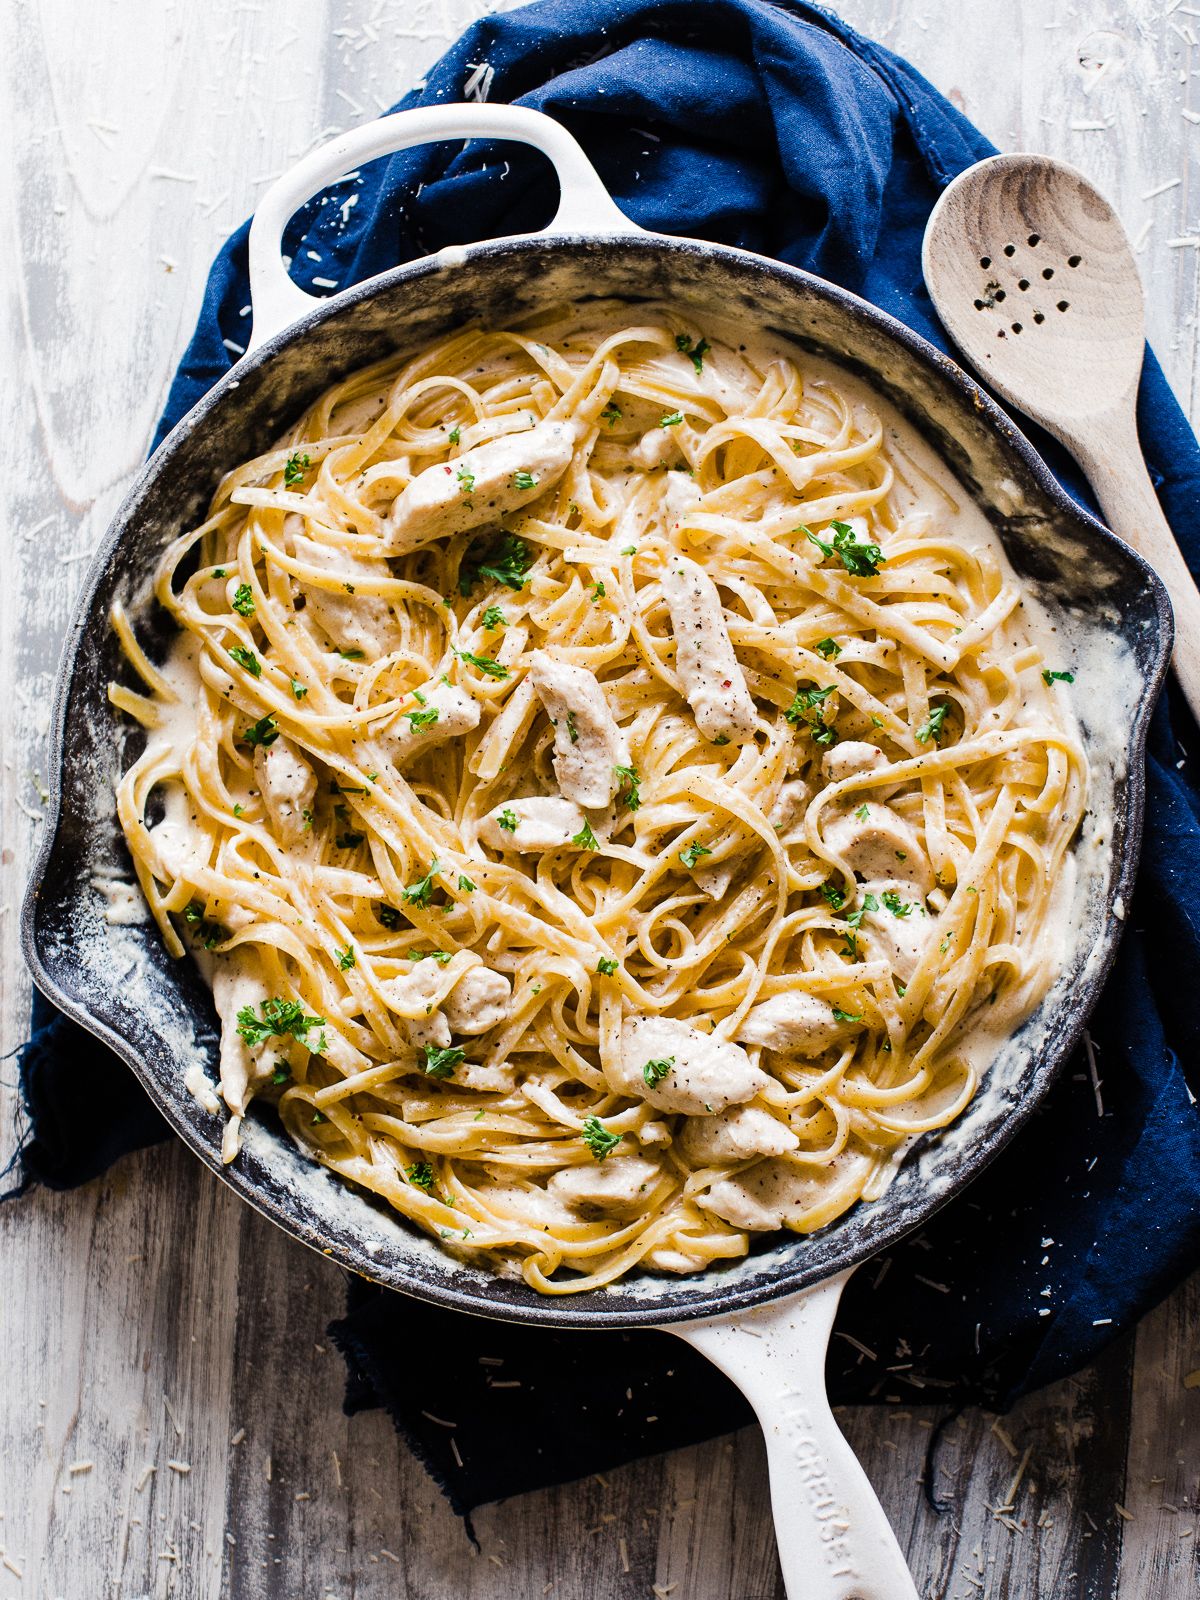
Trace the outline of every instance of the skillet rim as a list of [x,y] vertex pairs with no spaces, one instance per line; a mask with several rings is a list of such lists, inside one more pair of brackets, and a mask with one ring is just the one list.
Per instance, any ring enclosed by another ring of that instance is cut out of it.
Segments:
[[538,1296],[536,1302],[501,1300],[473,1278],[459,1284],[452,1273],[459,1259],[443,1251],[448,1277],[436,1282],[405,1277],[327,1241],[304,1216],[304,1198],[284,1182],[273,1192],[235,1162],[227,1167],[180,1113],[186,1091],[181,1080],[166,1086],[146,1067],[135,1044],[61,987],[42,955],[37,933],[40,894],[55,855],[65,811],[62,784],[69,702],[84,638],[105,622],[93,614],[96,594],[131,518],[181,442],[201,427],[246,374],[301,343],[312,329],[400,283],[462,264],[560,246],[669,253],[754,268],[795,291],[830,302],[900,348],[905,357],[955,389],[1071,528],[1116,549],[1130,569],[1141,574],[1154,604],[1157,627],[1154,658],[1143,680],[1127,742],[1124,854],[1108,886],[1107,904],[1121,897],[1129,905],[1142,843],[1145,805],[1145,747],[1150,719],[1169,666],[1175,622],[1166,589],[1149,563],[1068,494],[1020,428],[963,367],[904,323],[850,291],[797,267],[737,247],[655,233],[589,233],[575,231],[504,237],[441,252],[394,268],[330,297],[278,331],[235,363],[175,426],[143,465],[123,498],[87,571],[56,675],[49,740],[51,797],[21,910],[22,951],[37,986],[60,1010],[112,1049],[132,1071],[171,1129],[234,1192],[299,1242],[381,1287],[476,1316],[535,1325],[589,1329],[647,1327],[712,1318],[797,1294],[874,1256],[918,1228],[961,1191],[1005,1148],[1038,1107],[1077,1044],[1115,959],[1123,924],[1110,918],[1071,1010],[1070,1021],[1051,1049],[1030,1054],[1021,1097],[987,1125],[955,1171],[907,1217],[889,1214],[886,1194],[870,1205],[876,1225],[832,1262],[807,1270],[802,1259],[780,1262],[747,1286],[710,1272],[673,1280],[659,1276],[660,1294],[640,1305],[605,1308],[606,1289],[580,1295]]

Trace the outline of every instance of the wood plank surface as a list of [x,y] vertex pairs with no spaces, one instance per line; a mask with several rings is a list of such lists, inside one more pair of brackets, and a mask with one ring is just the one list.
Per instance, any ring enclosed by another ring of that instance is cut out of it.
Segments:
[[[499,1600],[514,1596],[774,1600],[780,1595],[761,1442],[756,1430],[479,1512],[479,1552],[381,1414],[342,1417],[342,1365],[323,1330],[342,1305],[342,1277],[242,1206],[183,1150],[164,1146],[71,1195],[34,1194],[0,1215],[0,1597],[373,1600]],[[40,819],[50,682],[85,563],[142,456],[197,308],[209,257],[273,178],[315,142],[393,102],[484,7],[480,0],[226,0],[118,0],[84,10],[70,0],[7,0],[0,92],[8,141],[0,175],[4,260],[0,362],[13,467],[0,478],[0,1031],[0,1052],[24,1037],[29,993],[17,946],[17,910]],[[938,1407],[850,1409],[842,1419],[907,1547],[921,1593],[942,1600],[1172,1600],[1197,1593],[1200,1391],[1184,1382],[1200,1365],[1200,1286],[1194,1280],[1082,1375],[1029,1398],[1001,1422],[975,1411],[948,1422],[935,1455],[937,1515],[922,1483]],[[1200,0],[842,0],[843,15],[915,62],[1003,148],[1040,149],[1076,162],[1112,196],[1134,239],[1147,287],[1150,335],[1195,423],[1197,264],[1200,247]],[[1,1073],[0,1160],[13,1148],[15,1067]]]

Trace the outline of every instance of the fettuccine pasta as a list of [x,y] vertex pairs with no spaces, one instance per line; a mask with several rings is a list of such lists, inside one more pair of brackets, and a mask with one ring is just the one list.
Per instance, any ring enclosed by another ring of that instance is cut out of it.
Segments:
[[957,1118],[978,1086],[972,1036],[1010,1034],[1043,998],[1059,967],[1054,904],[1086,798],[1086,765],[1067,710],[1070,672],[1036,645],[1035,615],[980,514],[861,385],[785,344],[690,320],[671,306],[573,304],[507,330],[472,326],[332,385],[274,448],[224,477],[204,523],[174,540],[159,563],[153,593],[180,628],[167,661],[154,665],[119,607],[112,621],[143,686],[113,685],[113,705],[145,726],[145,747],[119,780],[118,810],[142,889],[169,950],[202,963],[221,1019],[220,1098],[229,1161],[252,1101],[270,1102],[300,1147],[458,1252],[554,1295],[606,1285],[635,1269],[696,1273],[780,1227],[809,1233],[882,1191],[909,1143]]

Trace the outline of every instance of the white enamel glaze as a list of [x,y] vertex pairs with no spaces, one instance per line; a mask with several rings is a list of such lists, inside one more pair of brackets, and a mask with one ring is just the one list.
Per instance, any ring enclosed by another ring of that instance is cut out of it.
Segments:
[[[578,234],[613,235],[642,233],[615,205],[580,145],[564,127],[539,112],[501,104],[453,104],[396,113],[355,128],[311,152],[272,185],[257,208],[249,234],[248,255],[253,321],[250,352],[324,302],[300,289],[289,276],[280,253],[284,229],[294,213],[315,194],[368,161],[427,143],[460,139],[487,138],[527,144],[543,152],[553,164],[560,186],[560,203],[552,221],[542,233],[549,235]],[[458,259],[458,251],[443,252],[449,265]]]
[[[890,1525],[864,1471],[834,1422],[825,1390],[823,1361],[837,1304],[847,1272],[794,1296],[721,1319],[664,1326],[709,1357],[745,1393],[762,1425],[767,1445],[778,1552],[790,1600],[916,1600],[916,1590]],[[542,151],[553,162],[560,185],[560,206],[544,234],[631,235],[643,232],[616,207],[581,147],[565,129],[543,114],[509,105],[449,105],[397,113],[353,130],[310,153],[271,187],[256,211],[249,235],[249,270],[254,318],[250,352],[324,302],[302,291],[289,277],[281,256],[282,233],[290,217],[313,194],[366,161],[424,143],[459,138],[491,138],[526,143]]]
[[798,1295],[776,1300],[731,1317],[662,1326],[702,1353],[740,1388],[756,1413],[765,1438],[778,1551],[788,1600],[917,1600],[917,1591],[902,1553],[871,1484],[831,1413],[824,1382],[826,1351],[841,1292],[851,1272],[843,1272]]

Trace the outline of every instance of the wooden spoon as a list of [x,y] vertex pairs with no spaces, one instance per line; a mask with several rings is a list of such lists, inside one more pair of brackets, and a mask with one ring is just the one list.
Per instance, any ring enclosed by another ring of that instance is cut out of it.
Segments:
[[1174,669],[1192,711],[1200,721],[1200,595],[1161,509],[1141,453],[1134,410],[1144,351],[1144,310],[1141,284],[1126,234],[1111,206],[1082,174],[1065,164],[1041,155],[1015,154],[987,158],[958,176],[943,193],[929,218],[923,242],[923,275],[938,314],[955,342],[993,389],[1062,442],[1084,469],[1112,530],[1146,559],[1166,585],[1175,613]]

